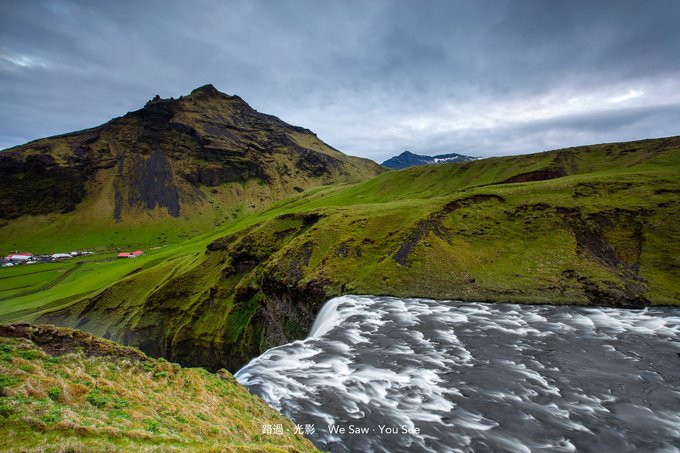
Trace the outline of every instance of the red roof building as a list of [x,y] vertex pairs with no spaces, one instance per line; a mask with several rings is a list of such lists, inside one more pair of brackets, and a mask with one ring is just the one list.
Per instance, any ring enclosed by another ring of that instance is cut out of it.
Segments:
[[16,253],[8,256],[6,259],[14,261],[26,261],[33,257],[33,253]]
[[136,258],[144,253],[142,250],[137,250],[133,252],[123,252],[118,254],[117,257],[120,258]]

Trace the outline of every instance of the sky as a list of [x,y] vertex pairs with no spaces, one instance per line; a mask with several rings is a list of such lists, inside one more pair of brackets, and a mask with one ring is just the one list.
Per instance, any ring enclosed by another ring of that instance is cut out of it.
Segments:
[[405,150],[430,155],[455,152],[480,157],[527,153],[578,145],[680,135],[680,0],[419,0],[364,0],[132,1],[0,0],[0,150],[42,137],[92,127],[139,108],[157,94],[165,98],[188,94],[193,88],[210,83],[222,92],[239,95],[260,112],[274,114],[287,122],[313,130],[324,141],[346,153],[382,161]]

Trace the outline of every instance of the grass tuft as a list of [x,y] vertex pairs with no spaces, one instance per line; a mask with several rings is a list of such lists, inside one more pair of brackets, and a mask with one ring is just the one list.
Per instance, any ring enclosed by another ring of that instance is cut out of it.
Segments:
[[[140,361],[119,358],[128,349],[106,343],[109,355],[91,355],[73,350],[55,360],[34,343],[23,338],[0,337],[0,351],[11,356],[11,360],[0,362],[0,450],[33,451],[260,451],[316,451],[309,441],[293,433],[293,424],[233,380],[222,380],[229,373],[212,374],[203,369],[183,368],[171,363],[142,356]],[[266,423],[286,426],[284,436],[260,436],[262,426]],[[68,333],[68,329],[54,329],[53,342],[66,341],[59,333]],[[28,363],[35,369],[30,373],[22,372],[16,365],[21,363]],[[59,349],[59,344],[44,344],[45,348]],[[91,351],[90,346],[84,346],[81,351]],[[24,356],[32,357],[29,363]]]

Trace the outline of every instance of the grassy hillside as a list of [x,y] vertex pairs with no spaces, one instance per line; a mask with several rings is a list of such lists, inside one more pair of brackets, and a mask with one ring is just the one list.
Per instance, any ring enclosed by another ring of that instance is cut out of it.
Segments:
[[232,222],[236,219],[260,210],[278,200],[320,185],[359,181],[379,174],[383,169],[371,160],[348,156],[326,144],[309,130],[287,124],[278,118],[258,112],[237,96],[228,96],[208,84],[179,99],[153,99],[142,108],[95,128],[38,140],[0,152],[0,252],[19,249],[42,253],[64,251],[79,245],[86,248],[111,249],[128,246],[173,244]]
[[[48,326],[11,325],[0,327],[0,450],[5,451],[307,451],[317,451],[302,435],[293,435],[293,424],[243,387],[225,370],[213,375],[202,369],[187,369],[163,360],[154,360],[136,350],[69,329],[58,329]],[[262,434],[262,425],[282,425],[283,435]]]
[[328,297],[346,292],[525,303],[570,303],[636,307],[680,304],[680,227],[675,220],[680,214],[680,137],[672,138],[574,148],[538,154],[420,167],[390,172],[359,184],[316,188],[281,201],[263,212],[241,218],[231,224],[178,245],[157,250],[135,263],[83,264],[67,278],[43,291],[40,285],[57,278],[59,272],[23,276],[20,269],[4,270],[0,279],[0,321],[23,319],[74,326],[185,364],[234,370],[266,348],[306,335],[320,306]]

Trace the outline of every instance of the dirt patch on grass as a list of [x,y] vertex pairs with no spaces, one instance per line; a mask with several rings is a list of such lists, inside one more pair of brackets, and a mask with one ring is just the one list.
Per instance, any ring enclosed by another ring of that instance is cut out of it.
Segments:
[[671,194],[675,195],[676,194],[680,194],[680,189],[659,189],[654,191],[654,193],[657,195],[662,195]]
[[576,198],[581,197],[606,196],[619,192],[632,189],[636,186],[632,183],[618,182],[605,183],[595,182],[590,183],[580,183],[575,186],[573,197]]
[[6,325],[0,325],[0,337],[23,338],[30,340],[51,356],[59,356],[70,353],[81,351],[87,356],[105,356],[130,359],[142,362],[148,360],[147,356],[137,349],[123,346],[108,340],[102,339],[80,331],[66,328],[60,328],[49,325],[33,325],[26,323],[18,323]]
[[311,258],[315,244],[314,242],[308,240],[299,247],[289,252],[289,256],[285,263],[280,266],[277,265],[285,274],[289,281],[297,282],[301,280],[303,275],[303,268],[307,267]]
[[302,221],[303,227],[308,228],[316,224],[320,220],[325,217],[324,215],[316,212],[309,213],[291,213],[280,215],[275,219],[282,220],[298,220]]
[[338,247],[334,254],[334,257],[348,258],[353,256],[360,257],[362,256],[362,249],[360,245],[356,245],[354,240],[352,239],[341,242]]
[[546,169],[540,170],[519,174],[500,182],[499,184],[517,183],[539,181],[554,179],[565,176],[565,172],[559,168],[550,168]]
[[559,208],[558,212],[574,234],[577,255],[593,260],[608,268],[621,279],[622,286],[618,286],[611,282],[599,285],[583,276],[579,276],[569,270],[562,276],[576,279],[582,286],[591,303],[601,305],[640,307],[649,305],[649,301],[643,295],[648,289],[646,281],[640,277],[640,257],[643,245],[643,225],[646,212],[617,209],[590,214],[584,217],[578,209]]
[[[645,213],[618,209],[590,214],[580,222],[571,225],[576,239],[579,253],[588,252],[600,262],[610,267],[618,269],[629,277],[634,278],[638,276],[643,242],[643,225],[641,217]],[[607,238],[608,233],[617,229],[625,231],[627,236],[619,241],[627,244],[620,244],[613,242]],[[624,246],[629,249],[625,257],[623,252]]]
[[392,257],[393,260],[404,267],[408,267],[408,257],[410,256],[417,244],[431,233],[451,244],[451,233],[443,224],[444,219],[450,214],[461,208],[468,207],[474,204],[492,201],[505,202],[504,198],[500,196],[492,194],[481,194],[465,198],[452,201],[445,205],[441,210],[431,214],[428,218],[418,221],[408,233],[406,238],[400,245]]

